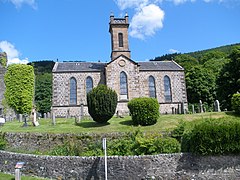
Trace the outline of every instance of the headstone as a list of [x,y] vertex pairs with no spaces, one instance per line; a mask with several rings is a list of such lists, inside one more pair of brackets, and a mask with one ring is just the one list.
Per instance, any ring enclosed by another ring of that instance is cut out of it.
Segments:
[[180,114],[180,104],[178,104],[177,113],[178,114]]
[[220,107],[219,101],[217,99],[214,103],[214,111],[217,112],[221,112]]
[[48,114],[44,113],[44,119],[47,119],[47,115]]
[[84,115],[84,107],[82,103],[81,105],[80,109],[81,107],[80,118],[82,119]]
[[184,107],[184,102],[182,102],[181,105],[181,114],[185,114]]
[[52,116],[52,125],[54,125],[55,127],[56,123],[55,114],[53,111]]
[[199,113],[203,113],[203,105],[201,99],[199,102]]
[[175,111],[173,106],[172,109],[172,114],[175,114]]
[[39,122],[37,120],[37,113],[35,108],[33,108],[32,111],[31,117],[33,125],[35,126],[39,126]]
[[192,112],[194,115],[195,112],[194,105],[192,103]]
[[49,111],[47,114],[47,118],[51,119],[49,118],[51,118],[51,113]]
[[19,122],[22,122],[23,120],[23,118],[22,114],[19,114]]
[[0,118],[0,126],[3,126],[5,123],[5,119],[4,118]]

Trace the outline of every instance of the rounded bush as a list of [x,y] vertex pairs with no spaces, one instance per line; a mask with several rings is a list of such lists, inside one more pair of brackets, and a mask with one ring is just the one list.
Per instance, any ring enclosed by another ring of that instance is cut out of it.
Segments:
[[190,152],[203,155],[207,155],[230,154],[235,154],[240,153],[240,124],[239,120],[235,119],[230,119],[223,118],[219,119],[210,119],[204,120],[200,123],[194,126],[192,130],[188,132],[183,135],[181,147],[183,152]]
[[99,85],[87,94],[87,99],[88,111],[94,121],[101,123],[105,123],[110,119],[112,118],[115,113],[115,112],[117,105],[117,95],[115,91],[109,88],[105,85]]
[[235,93],[237,94],[234,94],[231,100],[232,108],[237,114],[240,114],[240,94],[239,93]]
[[144,126],[156,124],[157,120],[159,117],[159,105],[157,99],[153,98],[142,97],[140,98],[135,98],[130,101],[129,100],[128,106],[130,113],[132,117],[132,120],[135,125],[140,125]]

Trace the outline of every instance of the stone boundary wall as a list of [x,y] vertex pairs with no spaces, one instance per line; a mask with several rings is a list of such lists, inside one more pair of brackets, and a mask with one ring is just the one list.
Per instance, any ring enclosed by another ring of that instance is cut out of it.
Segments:
[[[240,179],[240,156],[196,156],[189,154],[177,153],[179,154],[165,154],[150,156],[115,156],[107,158],[108,166],[108,179],[132,180],[151,179],[162,179],[166,180],[175,179],[189,179],[193,180],[198,179]],[[53,179],[100,179],[98,180],[104,179],[104,157],[93,157],[47,156],[43,156],[22,154],[0,151],[0,171],[2,172],[14,174],[15,169],[15,164],[20,161],[26,162],[22,170],[22,174],[27,175],[32,175],[40,177],[47,177]]]
[[63,145],[71,140],[72,140],[77,143],[84,144],[85,144],[89,141],[102,141],[103,138],[112,139],[117,139],[129,135],[126,133],[108,133],[104,134],[104,133],[100,134],[86,133],[72,134],[68,133],[62,134],[40,133],[34,133],[30,132],[22,133],[17,133],[5,132],[7,133],[3,133],[4,137],[4,138],[7,142],[7,149],[11,148],[11,151],[16,150],[21,150],[21,152],[27,151],[30,152],[38,151],[40,152],[49,151],[56,147],[57,146],[59,146]]

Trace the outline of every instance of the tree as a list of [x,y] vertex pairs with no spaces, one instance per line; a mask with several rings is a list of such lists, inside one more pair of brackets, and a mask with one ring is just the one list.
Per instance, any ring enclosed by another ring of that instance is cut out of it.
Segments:
[[35,101],[37,108],[38,111],[43,114],[43,113],[50,112],[51,108],[52,90],[52,74],[50,73],[43,73],[45,74],[40,74],[36,76],[35,87]]
[[98,85],[97,87],[93,88],[94,89],[87,94],[87,99],[88,111],[94,121],[101,123],[106,123],[109,119],[113,118],[112,117],[115,113],[117,105],[117,95],[115,91],[109,88],[105,85]]
[[215,89],[216,85],[215,80],[215,76],[209,71],[201,66],[197,66],[192,68],[186,73],[186,81],[187,89],[188,101],[191,103],[198,103],[200,99],[201,100],[204,102],[206,102],[210,105],[214,100],[216,96]]
[[230,61],[223,67],[217,80],[217,95],[221,104],[223,109],[228,108],[226,109],[231,110],[231,101],[232,95],[240,91],[240,46],[238,46],[233,49],[231,54],[229,56]]
[[22,64],[15,64],[8,66],[8,67],[7,71],[4,77],[4,81],[6,86],[6,90],[4,95],[6,99],[8,105],[15,110],[16,113],[22,114],[27,113],[28,115],[31,111],[33,105],[34,89],[34,72],[33,67],[28,65]]
[[174,60],[183,67],[186,69],[184,70],[187,70],[194,66],[197,66],[199,63],[197,59],[187,54],[183,54],[176,56]]

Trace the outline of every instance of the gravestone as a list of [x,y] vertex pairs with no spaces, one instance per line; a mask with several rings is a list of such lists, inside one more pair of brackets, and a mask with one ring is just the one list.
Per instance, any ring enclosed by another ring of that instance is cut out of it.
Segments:
[[194,105],[192,103],[192,112],[194,115],[195,112]]
[[23,118],[22,114],[19,114],[19,122],[22,122],[23,120]]
[[47,114],[47,118],[51,119],[49,118],[51,118],[51,113],[49,111]]
[[217,112],[221,112],[220,108],[220,104],[218,100],[217,99],[214,103],[214,111]]
[[53,111],[52,116],[52,125],[56,126],[54,125],[56,125],[56,121],[55,114]]
[[31,119],[34,126],[39,126],[39,122],[37,120],[37,113],[35,108],[33,108],[31,114]]
[[184,102],[181,102],[181,114],[185,114],[184,107]]
[[44,113],[44,119],[47,119],[47,115],[48,114]]
[[175,111],[173,106],[172,109],[172,114],[175,114]]
[[84,107],[82,103],[80,106],[81,109],[80,114],[80,119],[83,119],[84,113]]
[[203,113],[203,105],[201,99],[199,102],[199,113]]

